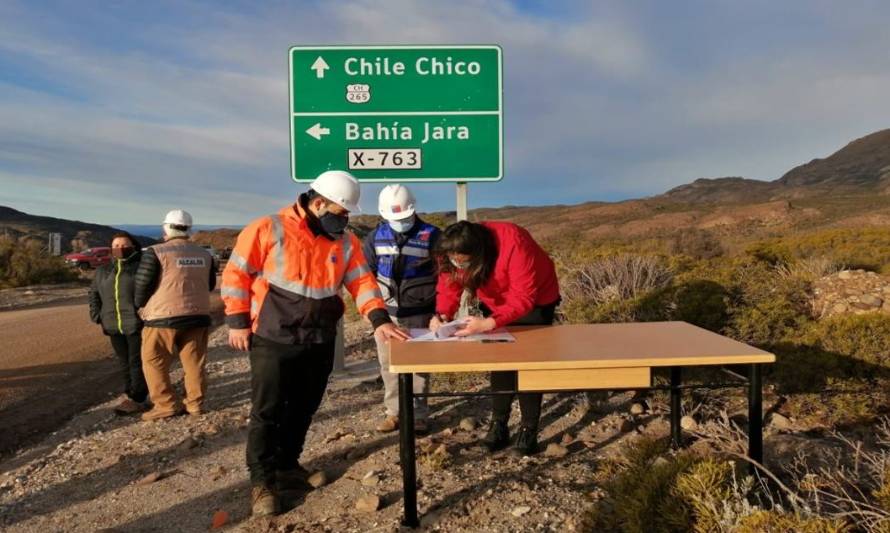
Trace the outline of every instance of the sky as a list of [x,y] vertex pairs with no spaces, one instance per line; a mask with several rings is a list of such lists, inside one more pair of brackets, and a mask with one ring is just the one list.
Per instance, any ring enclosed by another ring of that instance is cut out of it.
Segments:
[[[505,175],[501,182],[469,185],[469,207],[564,204],[651,196],[701,177],[740,176],[771,181],[798,164],[829,155],[851,140],[890,126],[890,31],[890,1],[757,0],[618,1],[338,0],[264,2],[180,1],[59,2],[0,0],[0,204],[31,213],[109,224],[154,224],[171,208],[187,209],[199,224],[242,224],[288,205],[306,186],[290,180],[287,49],[294,44],[500,44],[504,53]],[[445,183],[414,186],[422,211],[454,210],[455,186]],[[375,213],[377,184],[363,186],[362,208]]]

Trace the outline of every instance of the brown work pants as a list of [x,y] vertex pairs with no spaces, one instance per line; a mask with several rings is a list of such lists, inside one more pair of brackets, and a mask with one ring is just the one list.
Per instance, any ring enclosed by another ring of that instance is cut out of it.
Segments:
[[157,412],[172,413],[180,410],[181,406],[170,381],[170,366],[177,351],[184,371],[184,379],[186,395],[185,408],[189,413],[200,412],[206,389],[205,367],[209,332],[207,327],[202,327],[183,329],[144,327],[143,331],[142,350],[142,359],[143,371],[148,386],[150,398]]

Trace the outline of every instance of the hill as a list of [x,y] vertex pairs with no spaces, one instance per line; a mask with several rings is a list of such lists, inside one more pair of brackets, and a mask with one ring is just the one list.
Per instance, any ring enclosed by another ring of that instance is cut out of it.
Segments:
[[890,225],[890,129],[876,132],[851,142],[830,156],[795,167],[773,182],[736,177],[699,179],[650,198],[611,203],[590,202],[571,206],[517,207],[472,210],[470,219],[502,219],[514,221],[527,227],[540,239],[560,239],[569,236],[583,240],[631,239],[660,237],[696,230],[738,238],[776,236],[789,231]]
[[[538,238],[546,241],[563,239],[598,240],[652,238],[699,230],[715,234],[748,237],[774,236],[793,230],[890,225],[890,128],[856,139],[829,156],[797,166],[774,181],[755,180],[742,177],[701,178],[653,197],[613,203],[589,202],[573,205],[539,206],[512,206],[470,210],[470,220],[509,220],[525,226]],[[0,230],[14,235],[27,234],[44,239],[48,231],[62,231],[66,245],[83,231],[89,245],[103,244],[114,230],[107,226],[28,215],[9,208],[0,208]],[[221,249],[233,246],[240,229],[228,227],[197,231],[195,241]],[[362,237],[378,223],[379,216],[361,215],[351,218],[351,228]],[[424,213],[425,219],[442,226],[455,221],[455,212]],[[154,226],[128,227],[136,231]]]
[[[163,236],[162,224],[115,224],[113,227],[121,229],[136,235],[143,235],[151,238],[160,240]],[[240,230],[240,226],[228,225],[207,225],[197,224],[192,227],[193,232],[198,232],[213,231],[221,229],[233,229]]]
[[737,177],[696,180],[692,183],[679,186],[666,192],[659,197],[671,201],[698,203],[745,203],[835,195],[890,194],[890,128],[856,139],[826,158],[818,158],[792,169],[774,181],[762,181]]
[[[62,253],[86,248],[92,246],[107,246],[113,235],[120,230],[110,226],[29,214],[8,207],[0,206],[0,234],[15,238],[29,238],[46,242],[50,233],[62,233]],[[155,239],[145,236],[135,235],[143,246],[155,243]]]
[[798,188],[805,190],[807,194],[832,194],[870,191],[882,194],[890,193],[890,129],[879,131],[855,140],[825,159],[815,159],[791,170],[774,182],[780,189],[780,193]]

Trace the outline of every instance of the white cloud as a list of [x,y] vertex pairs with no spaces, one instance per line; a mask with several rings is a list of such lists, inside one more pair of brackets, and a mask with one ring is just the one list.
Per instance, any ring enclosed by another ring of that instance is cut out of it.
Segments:
[[[196,217],[217,222],[244,222],[291,198],[298,189],[288,178],[287,49],[292,44],[357,43],[499,43],[504,48],[505,76],[507,184],[473,186],[471,205],[585,201],[605,196],[651,194],[698,177],[732,175],[772,179],[792,165],[824,153],[885,124],[890,107],[884,96],[890,88],[885,50],[889,39],[872,14],[851,12],[831,35],[833,41],[814,49],[809,40],[789,38],[773,51],[753,40],[703,66],[678,63],[682,47],[709,47],[711,42],[690,42],[683,33],[690,21],[654,20],[625,3],[560,5],[569,15],[548,17],[519,8],[506,1],[458,0],[452,2],[352,0],[295,4],[257,4],[236,13],[222,6],[174,5],[179,17],[127,28],[133,43],[119,47],[91,40],[63,13],[35,13],[28,4],[0,6],[0,17],[17,22],[0,27],[0,58],[12,56],[47,80],[51,90],[22,88],[0,81],[0,186],[20,200],[34,187],[83,188],[112,199],[133,195],[144,208],[123,207],[95,219],[107,222],[153,222],[152,213],[184,198],[196,205]],[[445,186],[421,186],[421,201],[436,209],[453,206],[453,189]],[[828,8],[803,8],[807,24],[834,24]],[[112,8],[89,19],[96,25],[114,25],[127,10]],[[72,205],[62,212],[88,218]],[[363,205],[373,210],[372,186]]]

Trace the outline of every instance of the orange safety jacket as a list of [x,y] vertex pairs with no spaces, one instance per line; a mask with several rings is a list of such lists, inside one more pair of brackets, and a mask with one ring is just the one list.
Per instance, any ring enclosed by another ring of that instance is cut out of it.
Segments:
[[222,277],[221,295],[225,305],[226,321],[230,328],[250,328],[254,334],[276,342],[288,344],[333,342],[336,337],[336,325],[344,311],[344,304],[339,294],[343,285],[350,292],[361,314],[370,319],[375,328],[389,321],[379,287],[364,257],[359,239],[349,231],[335,239],[316,228],[307,214],[306,195],[302,195],[296,204],[282,209],[276,214],[253,221],[240,233]]

